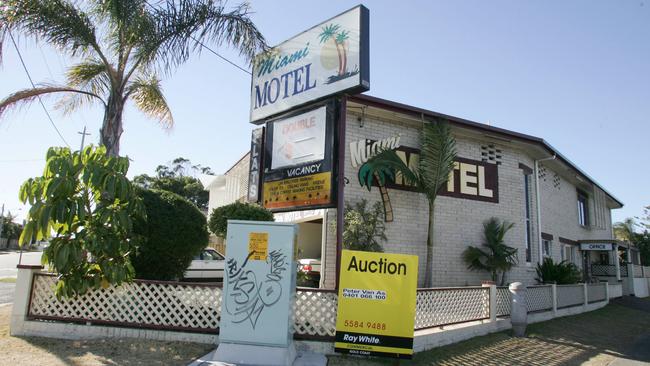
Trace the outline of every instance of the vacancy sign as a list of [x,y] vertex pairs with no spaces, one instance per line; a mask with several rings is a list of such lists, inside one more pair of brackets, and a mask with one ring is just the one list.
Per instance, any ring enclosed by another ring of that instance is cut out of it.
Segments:
[[359,355],[371,355],[411,359],[413,352],[413,343],[416,302],[416,294],[418,270],[418,257],[413,255],[393,254],[343,250],[341,258],[340,281],[339,285],[335,343],[335,352]]
[[346,91],[358,93],[369,89],[369,50],[368,40],[369,14],[368,9],[360,5],[312,28],[263,53],[257,55],[253,61],[251,92],[250,121],[257,124],[263,123],[262,119],[324,97]]

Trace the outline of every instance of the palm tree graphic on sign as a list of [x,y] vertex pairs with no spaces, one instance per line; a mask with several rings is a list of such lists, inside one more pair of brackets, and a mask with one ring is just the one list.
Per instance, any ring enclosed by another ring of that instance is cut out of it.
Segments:
[[320,58],[321,64],[326,70],[332,70],[337,69],[336,73],[327,79],[326,84],[330,84],[337,81],[353,76],[359,73],[357,64],[352,72],[347,70],[347,59],[349,48],[349,44],[350,32],[341,28],[339,24],[330,24],[323,27],[319,36],[322,45]]

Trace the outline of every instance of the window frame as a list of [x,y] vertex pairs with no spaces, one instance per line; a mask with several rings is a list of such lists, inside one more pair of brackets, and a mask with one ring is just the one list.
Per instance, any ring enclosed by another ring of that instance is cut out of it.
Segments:
[[531,174],[524,173],[524,198],[525,214],[524,218],[525,232],[525,254],[527,263],[532,263],[532,240],[531,217],[531,193],[530,180]]
[[542,248],[543,254],[542,252],[543,257],[553,258],[552,257],[552,240],[542,239]]
[[577,190],[577,204],[578,224],[583,227],[590,227],[589,208],[589,197],[587,193],[581,190]]

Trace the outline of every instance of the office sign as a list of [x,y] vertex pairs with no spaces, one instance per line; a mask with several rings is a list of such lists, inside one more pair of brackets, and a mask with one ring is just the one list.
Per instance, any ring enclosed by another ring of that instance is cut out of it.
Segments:
[[259,190],[261,179],[263,144],[263,140],[264,128],[260,127],[252,131],[249,169],[248,202],[259,202]]
[[584,251],[611,251],[612,249],[612,244],[610,243],[581,243],[580,245],[580,249]]
[[293,256],[298,225],[291,224],[229,220],[227,232],[228,250],[226,254],[226,267],[223,290],[219,343],[233,343],[285,347],[291,342],[291,312],[295,286],[296,266]]
[[263,123],[263,119],[322,98],[346,91],[355,93],[369,90],[369,10],[361,5],[326,21],[286,41],[266,52],[257,55],[253,61],[251,92],[250,121],[257,124]]
[[311,209],[319,207],[329,207],[334,204],[333,193],[333,150],[334,121],[337,110],[332,102],[320,104],[308,110],[296,111],[289,115],[267,123],[263,160],[264,166],[262,197],[263,206],[273,211],[296,209]]
[[335,341],[335,351],[355,355],[373,355],[400,358],[411,358],[413,353],[413,343],[416,302],[416,294],[418,270],[418,256],[411,255],[366,252],[342,250]]

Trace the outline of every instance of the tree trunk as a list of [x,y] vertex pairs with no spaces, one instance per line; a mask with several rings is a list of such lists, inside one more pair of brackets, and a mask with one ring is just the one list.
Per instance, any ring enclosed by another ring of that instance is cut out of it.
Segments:
[[123,131],[122,124],[122,114],[124,106],[120,98],[116,98],[110,97],[105,110],[105,113],[102,127],[100,130],[100,144],[106,147],[108,157],[109,156],[119,156],[119,141]]
[[432,200],[429,203],[429,221],[428,226],[427,249],[426,259],[425,282],[425,287],[429,288],[433,286],[433,251],[434,229],[434,216],[435,204]]
[[374,172],[374,176],[378,184],[379,188],[384,209],[384,216],[385,214],[384,221],[387,222],[393,222],[393,211],[392,206],[388,192],[386,187],[380,183],[380,179],[378,173]]

